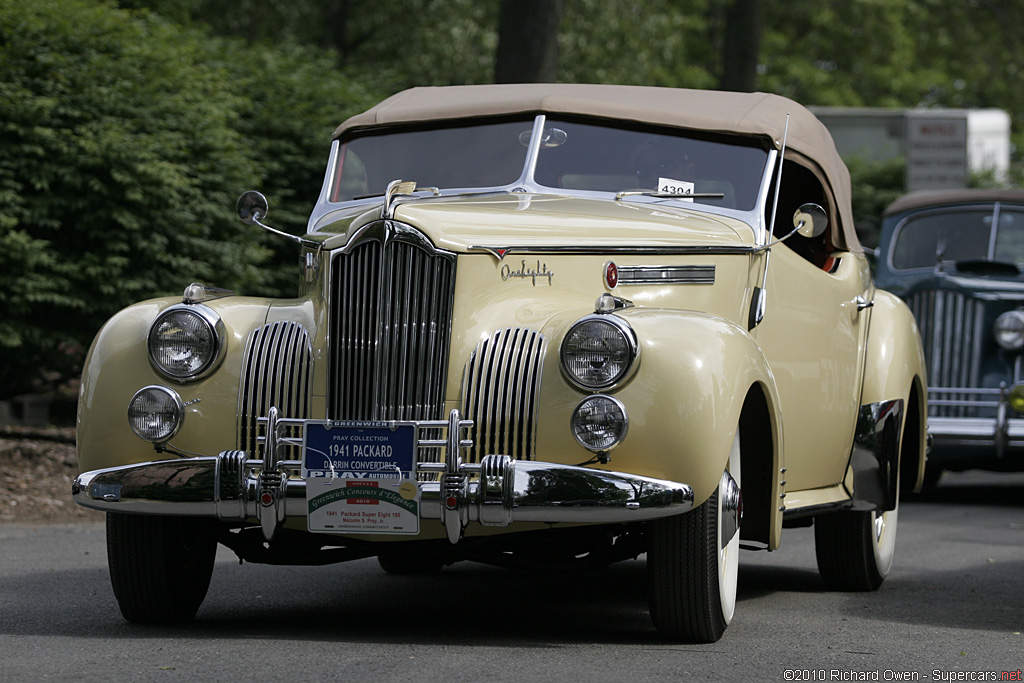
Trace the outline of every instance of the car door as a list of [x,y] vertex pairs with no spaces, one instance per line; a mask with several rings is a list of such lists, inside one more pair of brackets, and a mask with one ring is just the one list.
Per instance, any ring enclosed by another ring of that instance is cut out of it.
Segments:
[[869,295],[858,260],[850,256],[841,258],[831,273],[815,267],[791,250],[781,245],[774,248],[769,268],[765,317],[754,333],[768,360],[777,383],[783,418],[787,489],[791,491],[818,488],[839,483],[843,479],[849,459],[859,407],[867,313],[862,303]]
[[753,333],[769,361],[778,386],[783,422],[787,491],[812,489],[839,484],[845,475],[858,416],[869,311],[867,305],[872,295],[870,272],[863,256],[836,252],[831,239],[838,215],[833,198],[813,170],[788,161],[784,170],[775,232],[777,236],[791,231],[794,209],[807,201],[821,205],[832,224],[820,238],[806,238],[797,234],[772,247],[767,267],[765,315]]

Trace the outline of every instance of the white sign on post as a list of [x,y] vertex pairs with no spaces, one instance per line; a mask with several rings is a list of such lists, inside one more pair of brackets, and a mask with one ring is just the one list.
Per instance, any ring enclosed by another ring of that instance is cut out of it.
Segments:
[[906,190],[964,188],[968,183],[967,144],[967,116],[954,116],[934,114],[924,111],[919,112],[909,111],[906,118]]

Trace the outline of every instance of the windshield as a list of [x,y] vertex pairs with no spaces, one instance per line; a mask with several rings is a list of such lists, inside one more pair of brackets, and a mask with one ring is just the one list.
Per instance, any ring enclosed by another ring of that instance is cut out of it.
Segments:
[[1024,271],[1024,207],[1010,207],[997,204],[993,206],[945,210],[911,216],[896,231],[892,250],[891,263],[894,269],[932,268],[942,262],[989,261],[1013,264]]
[[[430,128],[396,128],[353,136],[340,144],[330,201],[343,202],[383,194],[389,182],[398,179],[417,182],[417,187],[464,191],[519,188],[540,192],[550,190],[616,193],[639,190],[683,195],[707,193],[715,195],[685,200],[744,210],[754,209],[767,161],[767,150],[752,139],[735,136],[682,135],[687,131],[631,127],[601,123],[545,118],[540,140],[533,139],[534,118]],[[532,148],[538,149],[531,174],[530,167]]]

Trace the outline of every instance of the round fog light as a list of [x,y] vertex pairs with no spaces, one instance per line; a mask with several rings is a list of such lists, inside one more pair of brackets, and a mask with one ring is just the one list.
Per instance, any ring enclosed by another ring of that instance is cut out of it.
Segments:
[[610,396],[602,395],[594,395],[586,398],[577,405],[571,417],[571,429],[576,440],[585,448],[594,452],[608,451],[618,445],[625,437],[628,430],[628,419],[624,405],[618,400]]
[[131,428],[136,435],[145,440],[155,443],[165,443],[177,433],[184,421],[184,405],[177,393],[166,387],[151,385],[139,390],[130,401],[128,409],[128,417]]
[[1008,399],[1010,407],[1017,413],[1024,413],[1024,383],[1017,383],[1009,391]]

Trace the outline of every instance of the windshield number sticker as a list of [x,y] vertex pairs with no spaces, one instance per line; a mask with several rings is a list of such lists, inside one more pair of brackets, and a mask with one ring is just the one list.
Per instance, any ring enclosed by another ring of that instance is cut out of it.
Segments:
[[[679,195],[682,199],[694,193],[694,183],[691,181],[684,181],[661,177],[658,182],[658,192],[661,193]],[[693,202],[692,198],[683,200]]]

